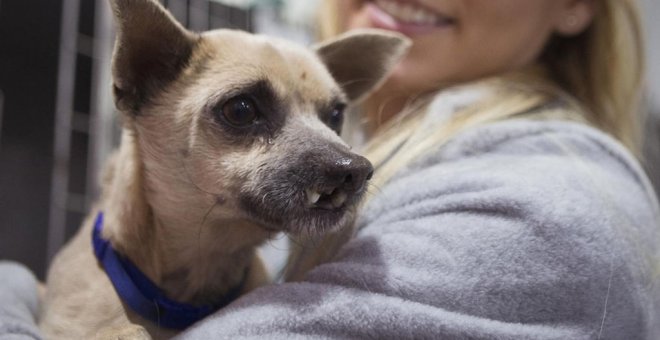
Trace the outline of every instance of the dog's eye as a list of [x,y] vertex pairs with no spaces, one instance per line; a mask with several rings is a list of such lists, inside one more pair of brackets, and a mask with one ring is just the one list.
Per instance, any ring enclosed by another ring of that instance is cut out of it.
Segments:
[[327,123],[330,128],[334,130],[338,134],[340,134],[343,123],[344,117],[345,104],[338,104],[333,107],[327,119]]
[[239,96],[229,100],[222,106],[222,114],[227,122],[235,126],[242,127],[252,124],[258,117],[258,112],[255,103],[249,98]]

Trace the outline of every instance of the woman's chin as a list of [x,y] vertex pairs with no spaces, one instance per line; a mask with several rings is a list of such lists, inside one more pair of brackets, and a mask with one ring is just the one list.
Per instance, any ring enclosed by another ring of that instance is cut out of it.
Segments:
[[448,77],[444,75],[441,69],[437,68],[428,69],[413,60],[404,59],[393,71],[378,91],[379,94],[383,94],[383,98],[395,97],[413,98],[422,94],[429,93],[441,88],[441,84],[446,83]]

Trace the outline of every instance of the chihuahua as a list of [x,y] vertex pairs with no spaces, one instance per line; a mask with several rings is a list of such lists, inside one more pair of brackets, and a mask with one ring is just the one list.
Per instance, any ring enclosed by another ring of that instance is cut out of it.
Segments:
[[77,234],[55,258],[50,269],[40,326],[48,339],[167,338],[251,290],[269,281],[255,248],[278,232],[320,234],[350,224],[373,170],[368,160],[354,153],[339,137],[345,106],[357,102],[382,81],[407,50],[409,42],[399,35],[372,30],[350,33],[308,49],[289,42],[233,30],[216,30],[198,34],[186,30],[155,0],[109,0],[118,27],[112,67],[115,104],[123,122],[120,146],[109,160],[102,179],[102,196]]

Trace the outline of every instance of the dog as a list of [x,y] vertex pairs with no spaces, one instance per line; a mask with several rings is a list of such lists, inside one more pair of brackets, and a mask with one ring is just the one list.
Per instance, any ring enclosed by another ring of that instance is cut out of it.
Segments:
[[265,269],[254,250],[276,232],[320,234],[350,224],[373,169],[366,159],[352,152],[339,137],[345,106],[358,101],[381,82],[403,56],[410,43],[400,35],[370,30],[347,34],[308,49],[286,41],[230,30],[216,30],[198,34],[184,29],[156,0],[109,0],[118,27],[112,65],[114,101],[123,123],[120,145],[108,162],[102,179],[102,196],[75,237],[58,253],[49,270],[40,326],[47,338],[64,339],[167,338],[247,292],[268,282]]

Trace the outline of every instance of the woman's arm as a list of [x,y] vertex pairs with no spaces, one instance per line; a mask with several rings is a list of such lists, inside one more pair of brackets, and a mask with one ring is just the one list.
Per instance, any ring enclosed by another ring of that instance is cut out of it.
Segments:
[[657,259],[658,222],[657,203],[647,194],[645,179],[629,156],[610,139],[591,129],[567,123],[533,122],[498,123],[468,133],[396,178],[379,192],[363,215],[358,236],[343,248],[336,260],[312,270],[304,282],[267,286],[248,295],[184,333],[180,338],[293,337],[493,339],[650,339],[657,335],[652,325],[657,324],[648,259]]
[[10,262],[0,261],[0,339],[4,340],[33,339],[42,339],[36,324],[38,309],[37,281],[28,269],[20,265]]

